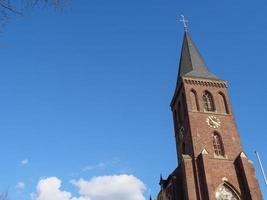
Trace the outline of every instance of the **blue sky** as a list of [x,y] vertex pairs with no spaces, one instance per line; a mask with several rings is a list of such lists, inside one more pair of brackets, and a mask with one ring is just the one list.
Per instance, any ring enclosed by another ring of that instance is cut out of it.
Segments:
[[[203,55],[211,71],[221,78],[228,80],[230,97],[245,151],[254,162],[263,193],[267,195],[254,153],[255,148],[260,152],[264,165],[267,171],[266,127],[267,99],[266,69],[267,46],[267,3],[263,1],[232,1],[228,0],[220,2],[208,0],[204,1],[145,0],[115,0],[111,1],[97,0],[77,0],[71,2],[62,12],[51,9],[37,9],[25,16],[11,19],[2,31],[0,39],[0,53],[1,57],[0,78],[1,103],[0,126],[1,139],[0,144],[0,176],[0,191],[9,188],[12,199],[26,200],[30,199],[30,194],[36,191],[36,185],[41,178],[54,176],[62,180],[62,188],[76,195],[78,191],[69,180],[89,179],[94,176],[121,174],[132,174],[143,182],[147,186],[146,198],[150,190],[155,197],[159,188],[158,184],[160,172],[165,178],[177,165],[172,116],[169,105],[175,87],[183,30],[182,26],[178,21],[179,14],[183,13],[189,20],[190,33]],[[15,188],[18,182],[24,182],[24,189]]]

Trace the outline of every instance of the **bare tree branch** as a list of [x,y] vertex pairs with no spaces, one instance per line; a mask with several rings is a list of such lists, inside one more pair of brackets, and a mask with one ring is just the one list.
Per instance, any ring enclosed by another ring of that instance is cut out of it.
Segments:
[[15,14],[22,15],[22,12],[20,12],[14,7],[9,3],[9,0],[8,2],[1,0],[0,1],[0,7],[2,7],[2,9],[13,13]]
[[63,4],[69,0],[0,0],[0,24],[2,24],[6,21],[13,16],[20,15],[18,16],[23,16],[23,15],[26,11],[34,8],[38,6],[48,6],[56,8],[61,8],[62,5],[65,5]]
[[5,193],[0,194],[0,200],[8,200],[8,192],[3,192]]

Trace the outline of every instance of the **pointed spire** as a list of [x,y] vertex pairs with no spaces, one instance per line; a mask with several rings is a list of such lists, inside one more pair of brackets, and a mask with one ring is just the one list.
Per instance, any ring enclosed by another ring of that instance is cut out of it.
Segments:
[[207,65],[205,63],[198,49],[191,38],[188,31],[184,31],[184,36],[182,48],[180,60],[179,73],[179,77],[184,76],[200,78],[214,79],[218,79],[215,75],[208,71]]
[[152,200],[152,197],[151,194],[149,200]]
[[161,173],[160,175],[160,180],[159,185],[161,185],[162,187],[163,182],[163,178]]

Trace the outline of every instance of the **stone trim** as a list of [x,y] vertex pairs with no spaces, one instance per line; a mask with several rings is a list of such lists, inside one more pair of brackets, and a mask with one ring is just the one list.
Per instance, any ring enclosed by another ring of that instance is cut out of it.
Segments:
[[195,85],[205,86],[212,87],[223,88],[227,88],[227,84],[225,82],[221,82],[212,80],[213,81],[203,80],[198,80],[188,79],[184,79],[184,81],[186,84]]

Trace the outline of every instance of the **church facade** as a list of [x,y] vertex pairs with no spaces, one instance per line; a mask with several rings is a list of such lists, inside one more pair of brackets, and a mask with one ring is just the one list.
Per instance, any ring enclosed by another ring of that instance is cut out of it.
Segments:
[[228,86],[226,81],[219,78],[209,71],[195,44],[190,37],[189,32],[185,29],[181,53],[178,77],[176,88],[171,104],[171,109],[173,113],[173,118],[177,151],[178,167],[164,180],[161,176],[160,183],[161,189],[156,200],[263,200],[259,185],[252,162],[247,157],[243,150],[228,95]]

